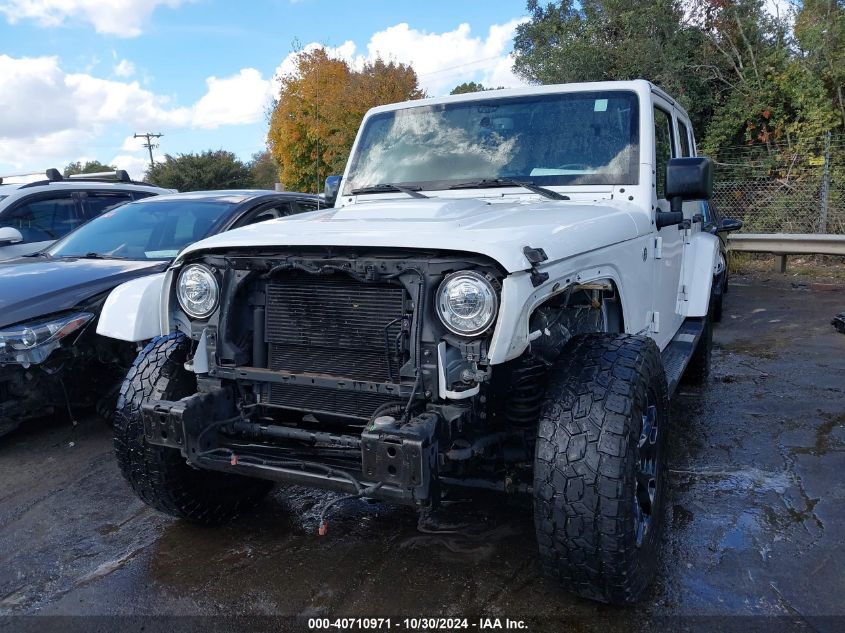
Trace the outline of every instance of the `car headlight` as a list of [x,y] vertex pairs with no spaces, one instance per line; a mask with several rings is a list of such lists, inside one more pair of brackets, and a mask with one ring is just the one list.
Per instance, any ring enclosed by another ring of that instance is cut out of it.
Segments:
[[29,322],[13,326],[0,330],[0,363],[11,363],[23,365],[24,367],[43,362],[53,350],[60,346],[61,340],[79,330],[93,318],[94,314],[83,312],[77,312],[58,317]]
[[187,266],[180,272],[177,283],[177,297],[181,307],[190,317],[199,319],[207,317],[216,309],[219,298],[219,286],[216,278],[211,269],[204,265],[198,264],[192,264]]
[[460,271],[447,276],[441,284],[437,292],[437,312],[443,324],[453,333],[464,336],[472,336],[480,334],[487,330],[495,320],[498,307],[498,296],[490,281],[482,275],[473,271]]

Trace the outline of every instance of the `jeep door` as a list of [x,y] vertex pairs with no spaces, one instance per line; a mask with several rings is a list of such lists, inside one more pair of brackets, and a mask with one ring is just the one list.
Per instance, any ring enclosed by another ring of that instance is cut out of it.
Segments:
[[[674,335],[683,320],[677,309],[683,261],[685,234],[677,224],[661,228],[656,234],[654,253],[654,269],[653,318],[652,331],[655,339],[662,350]],[[653,201],[656,211],[666,212],[670,211],[670,204],[665,195],[666,169],[669,160],[678,155],[675,125],[672,105],[654,94],[652,107],[655,152],[653,165],[655,170],[654,177]]]

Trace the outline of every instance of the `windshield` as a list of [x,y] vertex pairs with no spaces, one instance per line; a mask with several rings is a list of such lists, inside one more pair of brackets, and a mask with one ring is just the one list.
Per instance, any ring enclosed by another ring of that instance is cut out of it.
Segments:
[[166,260],[174,258],[183,247],[208,236],[235,205],[230,202],[186,200],[157,201],[154,197],[128,204],[109,211],[94,219],[69,234],[46,251],[51,257],[82,257],[95,255],[138,260]]
[[414,107],[374,115],[368,119],[362,131],[343,191],[347,196],[354,190],[385,183],[419,186],[423,189],[444,189],[463,182],[490,179],[521,180],[546,185],[637,184],[639,157],[639,108],[636,94],[628,91],[603,91],[530,96]]

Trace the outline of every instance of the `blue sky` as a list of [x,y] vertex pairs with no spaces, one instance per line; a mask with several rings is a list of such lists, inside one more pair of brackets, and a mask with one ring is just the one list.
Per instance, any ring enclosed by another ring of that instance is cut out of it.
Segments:
[[230,150],[245,159],[265,146],[267,106],[275,90],[274,77],[290,71],[293,47],[323,45],[355,66],[376,55],[413,64],[429,94],[443,94],[462,81],[472,80],[509,87],[522,83],[512,74],[510,54],[514,29],[525,13],[525,0],[450,1],[303,0],[0,0],[0,174],[63,166],[73,160],[96,159],[117,164],[139,177],[145,167],[145,150],[130,137],[136,132],[163,132],[158,151],[174,154],[220,148]]

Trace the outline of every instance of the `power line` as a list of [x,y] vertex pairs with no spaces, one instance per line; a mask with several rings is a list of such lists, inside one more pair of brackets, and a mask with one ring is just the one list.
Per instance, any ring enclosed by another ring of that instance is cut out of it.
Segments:
[[147,132],[143,134],[134,134],[134,138],[146,138],[146,143],[142,144],[144,148],[148,149],[149,152],[150,164],[152,168],[154,166],[153,153],[153,148],[159,147],[159,143],[153,143],[151,139],[155,138],[157,139],[163,136],[161,133],[155,134]]

